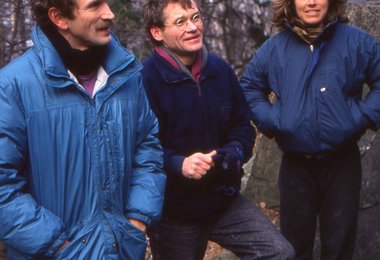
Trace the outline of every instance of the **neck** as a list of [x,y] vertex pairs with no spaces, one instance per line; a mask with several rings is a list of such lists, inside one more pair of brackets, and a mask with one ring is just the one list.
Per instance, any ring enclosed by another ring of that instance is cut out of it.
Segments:
[[72,49],[75,49],[80,51],[84,51],[90,48],[89,46],[79,45],[75,44],[75,40],[74,42],[72,35],[66,32],[61,30],[57,30],[58,33],[65,39]]
[[195,61],[197,54],[195,53],[190,56],[185,56],[179,57],[181,56],[176,55],[179,60],[186,66],[192,66]]
[[41,28],[45,33],[61,57],[63,62],[67,68],[69,70],[75,75],[86,75],[98,70],[104,60],[106,56],[107,50],[107,46],[96,46],[87,48],[82,50],[73,48],[64,36],[55,29],[47,29]]

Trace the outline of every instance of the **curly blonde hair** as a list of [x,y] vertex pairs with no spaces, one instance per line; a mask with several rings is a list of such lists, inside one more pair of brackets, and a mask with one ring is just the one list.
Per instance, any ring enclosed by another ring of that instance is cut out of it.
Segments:
[[[273,11],[272,20],[272,26],[280,31],[284,29],[284,28],[287,23],[292,24],[296,23],[298,24],[302,24],[301,20],[298,17],[295,10],[294,0],[272,0],[272,13]],[[327,23],[332,21],[336,18],[343,22],[348,22],[348,18],[345,15],[346,8],[347,4],[347,0],[329,0],[329,7],[327,15],[325,22]]]

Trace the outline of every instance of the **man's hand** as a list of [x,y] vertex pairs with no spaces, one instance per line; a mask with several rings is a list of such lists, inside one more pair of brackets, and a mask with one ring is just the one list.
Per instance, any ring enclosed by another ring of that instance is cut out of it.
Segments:
[[200,179],[207,173],[207,171],[211,169],[214,165],[212,158],[216,153],[215,149],[214,151],[211,152],[207,154],[199,153],[195,153],[188,157],[186,157],[183,163],[182,168],[182,172],[183,174],[186,178],[199,180]]
[[130,223],[138,229],[145,233],[146,233],[146,225],[142,222],[135,219],[128,218],[130,219],[127,219],[131,222]]

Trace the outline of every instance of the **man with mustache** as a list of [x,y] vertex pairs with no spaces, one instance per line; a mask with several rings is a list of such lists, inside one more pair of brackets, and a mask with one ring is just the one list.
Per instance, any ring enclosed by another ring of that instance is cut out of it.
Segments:
[[149,100],[160,124],[159,136],[164,149],[164,168],[167,175],[167,184],[162,221],[153,227],[150,233],[150,240],[154,259],[171,260],[183,259],[188,260],[201,260],[204,256],[208,240],[214,241],[243,259],[291,259],[294,250],[272,224],[256,207],[239,193],[243,172],[241,165],[251,157],[255,136],[255,129],[250,124],[249,108],[244,98],[234,71],[225,61],[213,54],[208,53],[203,44],[203,21],[198,0],[148,0],[144,5],[144,17],[147,31],[156,47],[151,56],[144,62],[143,79]]
[[109,30],[115,17],[106,0],[36,0],[33,9],[37,25],[31,34],[35,46],[0,71],[0,238],[8,245],[8,259],[144,259],[146,244],[145,228],[159,219],[163,200],[163,192],[166,178],[162,170],[162,149],[157,138],[158,123],[148,104],[140,72],[142,66],[131,53],[124,49]]
[[[240,81],[251,108],[254,122],[265,135],[275,138],[283,153],[279,176],[280,196],[280,219],[281,231],[293,246],[296,252],[296,259],[313,259],[314,240],[318,221],[321,241],[321,259],[351,259],[354,250],[361,183],[361,160],[357,142],[364,132],[370,128],[374,130],[380,128],[380,43],[366,33],[348,24],[345,15],[346,0],[274,0],[272,24],[280,31],[267,41],[256,52]],[[369,93],[363,98],[363,84],[369,84]],[[269,93],[276,98],[270,100]]]

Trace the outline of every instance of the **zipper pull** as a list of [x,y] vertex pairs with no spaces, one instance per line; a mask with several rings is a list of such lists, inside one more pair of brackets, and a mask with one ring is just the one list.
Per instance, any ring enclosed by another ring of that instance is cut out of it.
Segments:
[[310,45],[310,49],[312,53],[314,50],[314,46],[312,45]]

